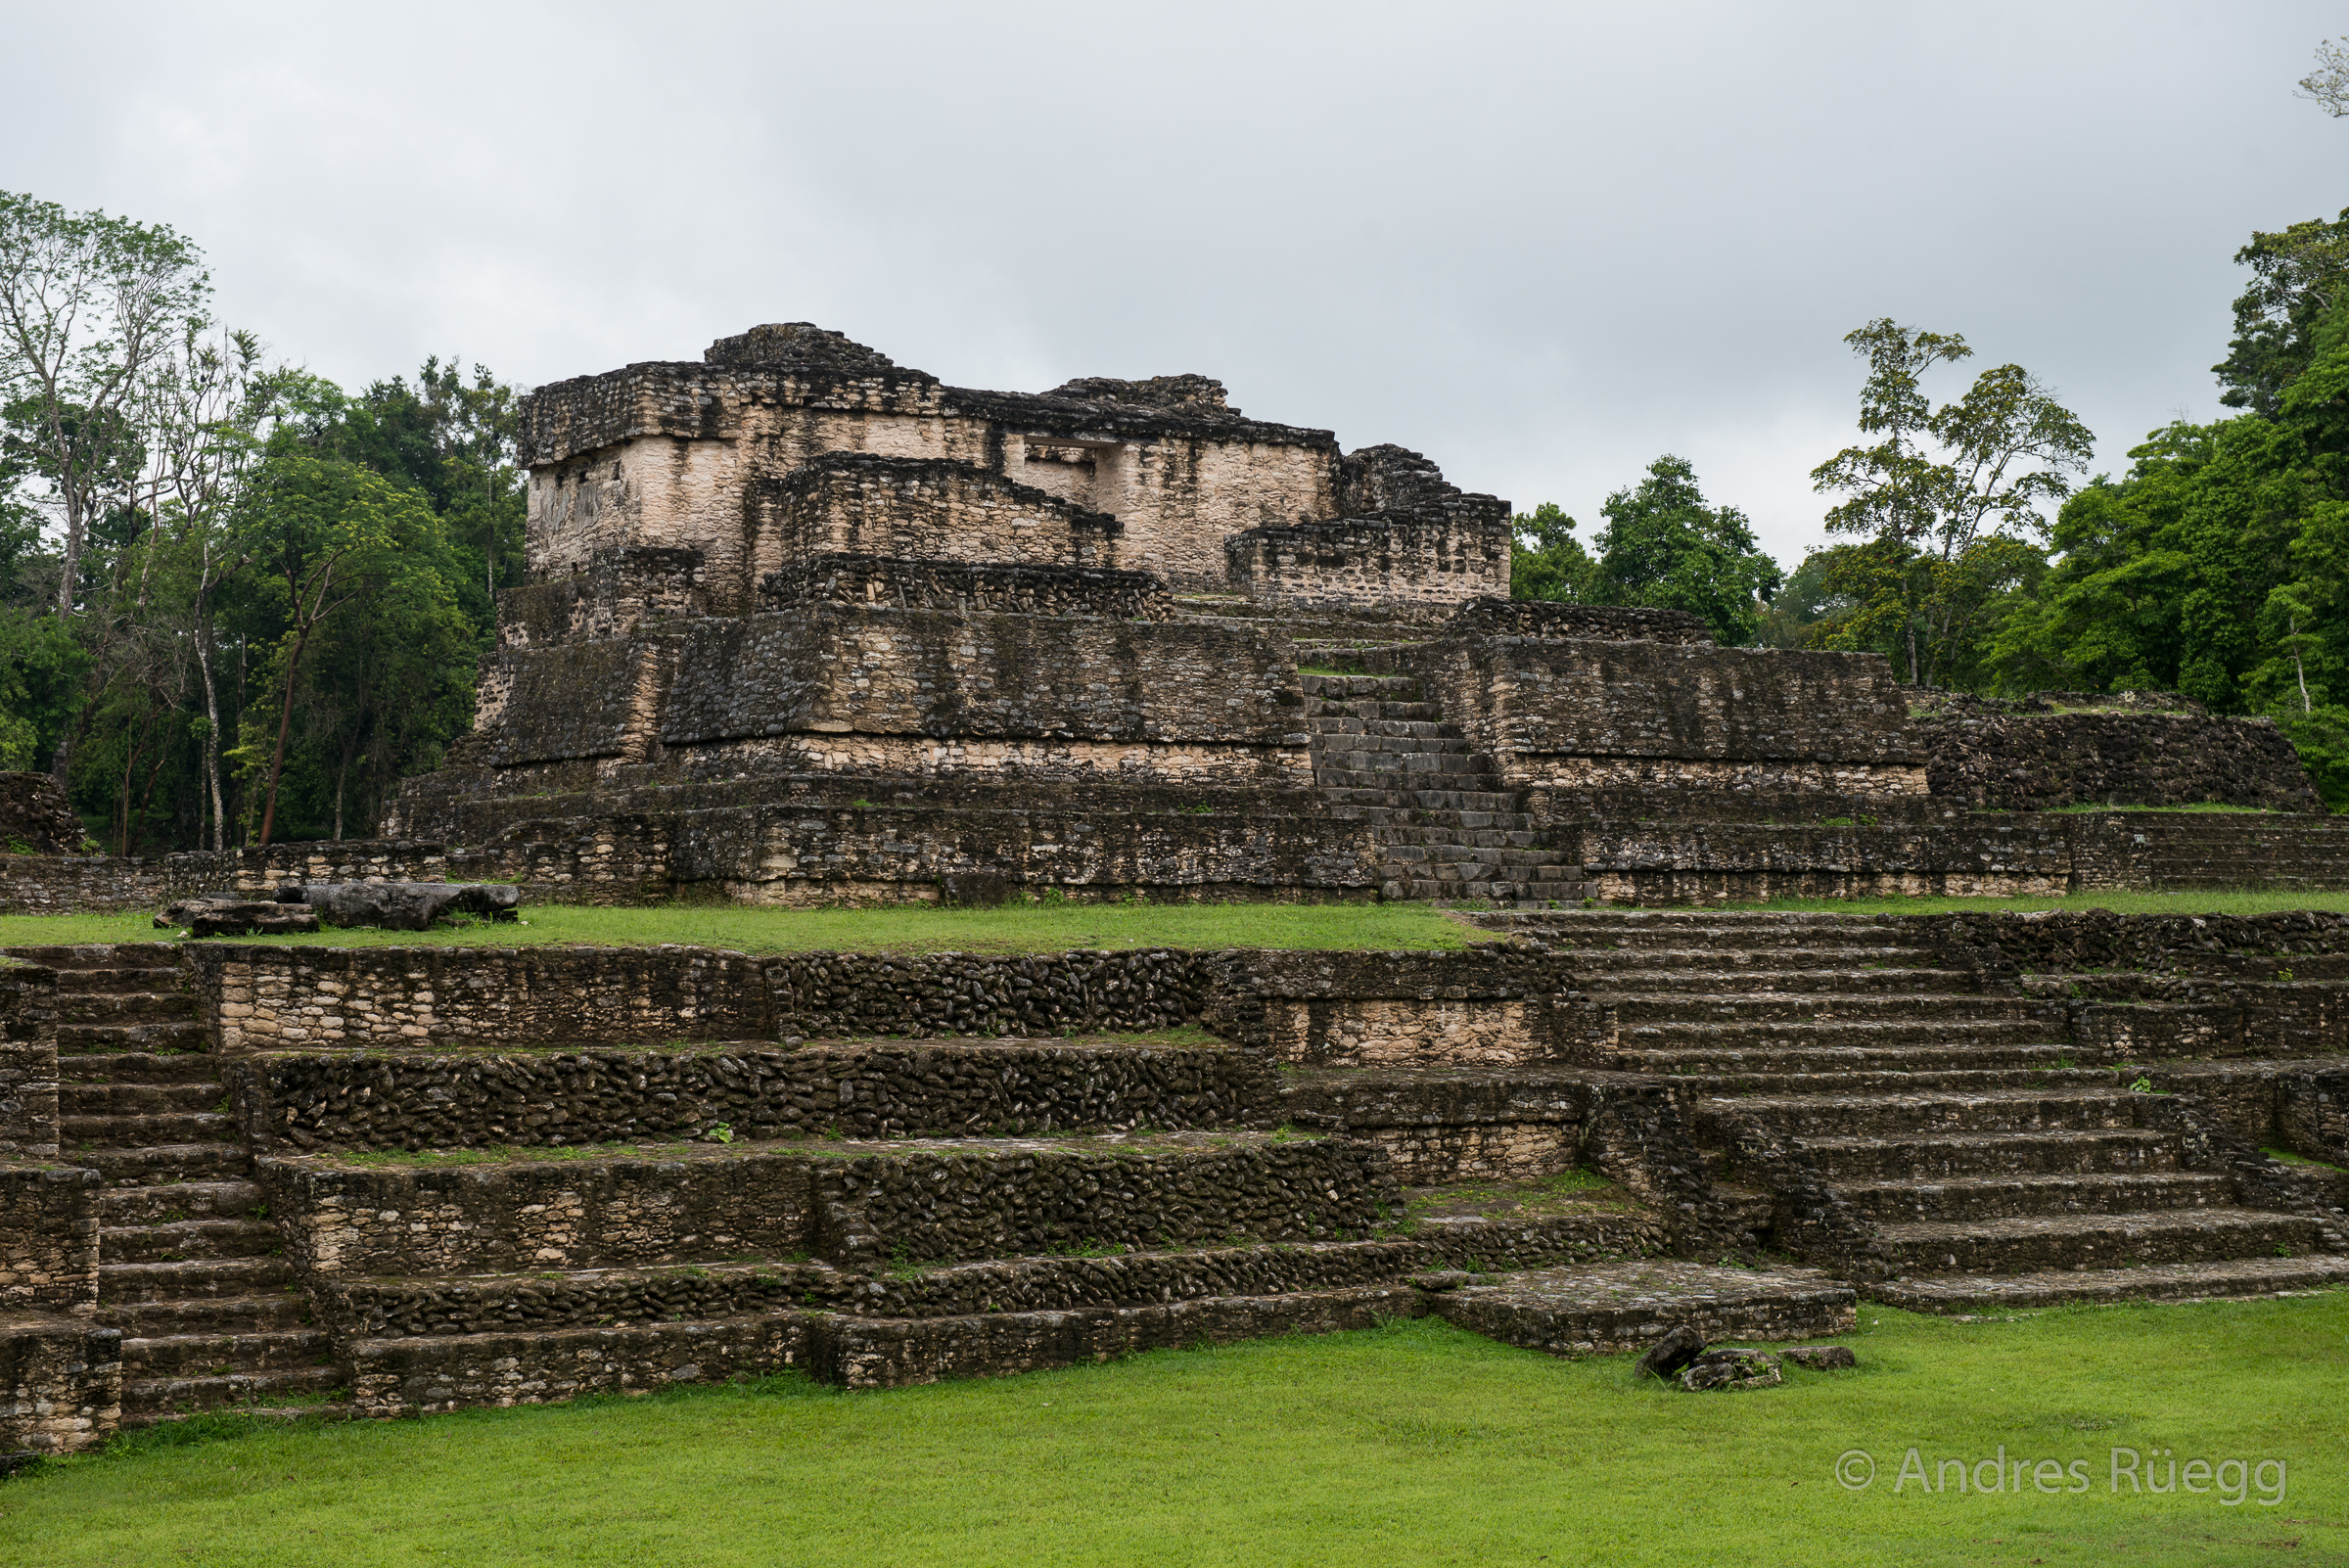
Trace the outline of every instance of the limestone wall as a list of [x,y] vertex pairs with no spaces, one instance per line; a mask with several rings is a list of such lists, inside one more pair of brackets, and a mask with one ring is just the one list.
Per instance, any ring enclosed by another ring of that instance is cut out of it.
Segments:
[[743,954],[702,948],[486,947],[335,947],[195,944],[185,950],[201,1011],[221,1052],[297,1047],[400,1046],[452,1039],[498,1045],[548,1043],[773,1038],[773,1017],[760,965]]
[[112,913],[160,905],[166,884],[164,861],[155,858],[78,855],[0,854],[0,914]]
[[2214,716],[2187,699],[2159,695],[2109,697],[2056,694],[2007,703],[1938,694],[1921,704],[1915,722],[1935,795],[1976,809],[2039,810],[2079,805],[2166,806],[2211,803],[2295,812],[2320,812],[2324,808],[2292,745],[2270,719]]
[[[940,1049],[918,1043],[867,1041],[790,1048],[744,1043],[718,1050],[419,1051],[272,1051],[229,1060],[223,1066],[253,1148],[294,1152],[317,1148],[385,1149],[583,1146],[619,1139],[704,1139],[720,1127],[739,1138],[1040,1135],[1082,1130],[1270,1125],[1276,1092],[1272,1070],[1263,1054],[1215,1043],[1061,1044],[1045,1040]],[[491,1044],[459,1037],[441,1044]]]
[[752,518],[751,583],[827,554],[1116,570],[1122,526],[1116,518],[971,464],[836,452],[755,487],[749,503]]
[[1223,540],[1227,581],[1256,598],[1309,605],[1364,606],[1408,605],[1438,608],[1484,596],[1507,594],[1511,568],[1511,530],[1507,519],[1451,518],[1431,520],[1400,517],[1341,520],[1251,529]]
[[1693,645],[1472,635],[1446,639],[1419,655],[1419,673],[1432,696],[1512,784],[1569,788],[1617,786],[1637,779],[1718,785],[1727,778],[1750,776],[1759,787],[1799,788],[1811,778],[1848,794],[1922,794],[1925,776],[1908,734],[1906,703],[1887,662],[1877,655],[1724,649]]
[[0,1163],[0,1312],[87,1312],[99,1299],[99,1175],[96,1171],[51,1164]]
[[0,1312],[0,1451],[50,1455],[93,1449],[115,1430],[119,1421],[122,1384],[121,1330],[95,1324],[82,1315]]
[[55,1030],[57,979],[54,971],[40,965],[0,959],[0,1159],[31,1160],[57,1157],[60,1145],[60,1080]]

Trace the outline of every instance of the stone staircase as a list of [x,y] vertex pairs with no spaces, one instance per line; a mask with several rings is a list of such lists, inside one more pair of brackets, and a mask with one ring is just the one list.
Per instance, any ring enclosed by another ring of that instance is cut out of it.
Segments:
[[136,1426],[225,1406],[272,1411],[302,1398],[312,1402],[339,1383],[323,1332],[308,1324],[308,1308],[254,1184],[192,999],[180,988],[176,951],[165,944],[10,948],[13,955],[56,969],[62,1156],[102,1173],[99,1321],[123,1331],[123,1423]]
[[1612,1016],[1610,1044],[1598,1066],[1672,1078],[1718,1180],[1744,1179],[1732,1152],[1750,1131],[1781,1140],[1865,1228],[1899,1277],[1873,1289],[1891,1305],[1946,1312],[2076,1301],[2253,1295],[2349,1282],[2349,1246],[2324,1219],[2245,1206],[2225,1168],[2196,1162],[2162,1097],[2132,1093],[2110,1070],[2081,1066],[2058,1008],[2028,997],[1992,994],[1882,925],[1831,915],[1576,913],[1482,915],[1479,924],[1536,938],[1571,955],[1586,992]]
[[1413,676],[1392,673],[1306,673],[1303,678],[1316,787],[1338,818],[1367,822],[1380,852],[1381,897],[1405,899],[1475,900],[1531,908],[1580,901],[1596,892],[1566,853],[1547,847],[1515,792],[1498,789],[1456,727],[1447,722]]
[[2349,822],[2322,816],[2259,812],[2177,812],[2124,811],[2118,813],[2141,848],[2134,873],[2144,885],[2161,888],[2293,888],[2334,890],[2349,886]]

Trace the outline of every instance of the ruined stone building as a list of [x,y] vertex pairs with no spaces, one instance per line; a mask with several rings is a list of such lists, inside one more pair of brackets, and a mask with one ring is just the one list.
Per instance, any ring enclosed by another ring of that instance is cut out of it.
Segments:
[[2045,894],[2094,888],[2349,887],[2349,845],[2277,729],[2165,698],[1957,699],[1905,690],[1877,655],[1721,648],[1690,615],[1508,600],[1509,512],[1406,452],[1242,417],[1205,378],[1074,382],[1041,395],[952,390],[827,332],[791,325],[721,340],[700,363],[637,365],[542,389],[525,406],[531,577],[504,595],[472,737],[404,794],[392,837],[136,860],[0,855],[0,907],[155,909],[167,894],[401,879],[518,883],[525,903],[730,899],[787,905],[1053,898],[1454,900],[1473,944],[1458,951],[737,952],[698,947],[167,942],[13,948],[0,962],[0,1453],[87,1448],[117,1428],[223,1406],[388,1416],[801,1369],[851,1387],[897,1385],[1425,1314],[1560,1356],[1650,1348],[1668,1328],[1765,1341],[1844,1331],[1862,1297],[1936,1313],[2328,1288],[2349,1278],[2349,917],[1802,913],[1592,907],[1893,894]]

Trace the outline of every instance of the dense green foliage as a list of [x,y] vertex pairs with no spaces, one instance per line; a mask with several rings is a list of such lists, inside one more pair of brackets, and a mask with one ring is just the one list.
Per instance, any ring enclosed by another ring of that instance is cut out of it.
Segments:
[[1595,558],[1571,534],[1577,524],[1552,503],[1518,517],[1512,596],[1519,598],[1684,610],[1707,620],[1720,643],[1739,646],[1755,641],[1764,606],[1783,577],[1773,560],[1760,551],[1747,521],[1735,507],[1707,505],[1691,464],[1670,454],[1656,459],[1638,484],[1611,493],[1601,509],[1607,521],[1594,538]]
[[[284,1431],[218,1416],[123,1440],[113,1453],[57,1463],[0,1487],[0,1554],[46,1565],[483,1562],[500,1564],[1236,1564],[1294,1563],[1530,1564],[2213,1564],[2339,1561],[2349,1547],[2349,1508],[2330,1390],[2349,1373],[2349,1293],[2287,1300],[2095,1309],[1962,1321],[1863,1307],[1851,1372],[1791,1371],[1781,1388],[1697,1396],[1635,1377],[1628,1356],[1560,1360],[1420,1319],[1360,1332],[1153,1353],[1107,1365],[846,1395],[797,1378],[387,1422],[318,1423]],[[2262,1506],[2260,1491],[2141,1494],[2111,1482],[2112,1450],[2285,1464],[2281,1500]],[[1906,1453],[1987,1467],[2004,1451],[2027,1465],[2021,1487],[1929,1493],[1901,1477]],[[1852,1450],[1874,1461],[1863,1491],[1838,1484],[1834,1467]],[[2037,1484],[2043,1459],[2059,1462],[2058,1490]]]
[[0,766],[55,770],[105,849],[125,854],[284,838],[367,836],[401,778],[433,767],[470,721],[476,662],[494,637],[494,592],[522,573],[523,492],[512,455],[516,393],[485,371],[430,358],[416,378],[377,381],[356,396],[302,371],[269,363],[256,340],[214,323],[196,248],[174,233],[0,193]]

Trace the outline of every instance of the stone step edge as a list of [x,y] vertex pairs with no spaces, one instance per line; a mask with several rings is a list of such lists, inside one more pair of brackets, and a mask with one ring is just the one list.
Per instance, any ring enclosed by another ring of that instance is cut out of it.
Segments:
[[2210,1263],[2156,1264],[2125,1268],[2046,1271],[2007,1275],[1970,1274],[1914,1275],[1867,1286],[1865,1294],[1877,1303],[1907,1310],[1951,1314],[1985,1310],[2026,1310],[2077,1303],[2146,1301],[2176,1303],[2274,1295],[2309,1294],[2349,1286],[2349,1255],[2312,1254],[2289,1259],[2251,1258]]

